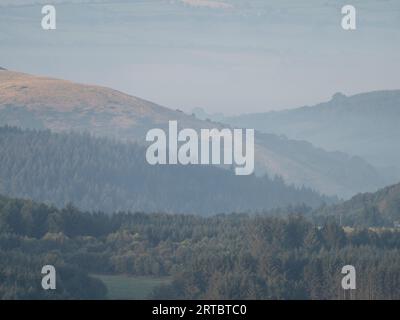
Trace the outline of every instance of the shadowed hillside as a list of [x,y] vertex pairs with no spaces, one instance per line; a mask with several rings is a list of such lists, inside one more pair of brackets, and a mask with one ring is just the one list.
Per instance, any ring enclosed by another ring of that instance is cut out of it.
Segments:
[[309,189],[289,187],[280,179],[271,179],[267,177],[245,176],[236,176],[233,171],[210,166],[152,166],[147,163],[145,157],[145,148],[134,144],[117,143],[104,138],[94,138],[86,134],[53,134],[48,131],[22,131],[18,129],[5,127],[0,129],[0,193],[16,197],[27,198],[54,204],[61,207],[71,202],[84,210],[99,210],[110,212],[123,210],[153,212],[212,214],[223,212],[236,212],[261,211],[273,208],[304,203],[311,206],[317,206],[332,199],[323,197]]
[[263,132],[285,135],[290,139],[302,139],[327,150],[337,150],[361,157],[373,165],[380,168],[387,176],[390,183],[396,182],[400,177],[400,149],[395,147],[400,137],[400,90],[390,90],[364,93],[348,97],[339,93],[335,94],[330,101],[311,106],[307,106],[283,111],[252,114],[245,114],[233,117],[225,117],[217,116],[219,120],[236,126],[255,128]]

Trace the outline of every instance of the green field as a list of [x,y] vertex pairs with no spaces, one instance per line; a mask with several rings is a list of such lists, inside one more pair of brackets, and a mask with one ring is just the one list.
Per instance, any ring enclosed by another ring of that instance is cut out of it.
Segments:
[[108,299],[127,299],[131,300],[140,299],[146,299],[153,289],[158,286],[163,284],[167,284],[171,281],[171,277],[138,277],[123,275],[92,275],[90,276],[100,279],[106,286],[108,290]]

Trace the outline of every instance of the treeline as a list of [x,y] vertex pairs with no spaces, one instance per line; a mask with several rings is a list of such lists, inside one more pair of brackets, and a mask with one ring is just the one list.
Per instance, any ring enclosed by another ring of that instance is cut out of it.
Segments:
[[[31,201],[0,198],[0,298],[61,298],[65,297],[84,298],[103,298],[105,293],[104,287],[87,275],[92,273],[103,274],[125,274],[138,276],[151,275],[158,276],[169,275],[173,277],[172,283],[158,288],[150,297],[168,299],[395,299],[400,299],[400,232],[392,230],[373,231],[368,229],[346,230],[333,222],[317,226],[300,215],[305,207],[292,207],[285,219],[261,215],[234,214],[203,217],[192,215],[181,215],[130,213],[117,213],[113,215],[83,212],[69,206],[61,210]],[[52,264],[61,270],[62,293],[43,293],[36,278],[43,264]],[[357,289],[350,293],[341,289],[341,268],[345,265],[353,265],[357,272]]]
[[343,225],[348,226],[375,227],[400,227],[400,184],[390,186],[386,187],[374,193],[367,193],[359,194],[347,201],[335,205],[319,207],[315,212],[315,219],[317,222],[332,219]]
[[0,194],[14,197],[30,199],[62,207],[71,202],[82,210],[100,210],[105,212],[128,211],[210,214],[225,212],[259,211],[303,203],[314,207],[326,202],[332,202],[331,198],[324,197],[309,189],[288,186],[279,178],[247,176],[235,176],[232,170],[226,170],[212,166],[150,166],[145,159],[145,148],[136,145],[120,143],[105,139],[95,138],[85,134],[57,134],[46,131],[22,130],[9,127],[0,127]]

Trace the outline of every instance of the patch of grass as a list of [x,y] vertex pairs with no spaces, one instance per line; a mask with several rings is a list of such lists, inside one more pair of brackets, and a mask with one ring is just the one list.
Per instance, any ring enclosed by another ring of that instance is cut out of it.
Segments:
[[106,286],[108,290],[108,298],[113,300],[118,299],[130,300],[141,299],[146,299],[153,289],[160,285],[170,283],[171,279],[170,277],[145,277],[143,276],[139,277],[123,275],[91,275],[91,276],[101,280]]

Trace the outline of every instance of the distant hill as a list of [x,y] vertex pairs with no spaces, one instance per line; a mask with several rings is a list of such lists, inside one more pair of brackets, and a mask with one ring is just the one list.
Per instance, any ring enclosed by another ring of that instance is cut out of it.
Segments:
[[213,166],[150,166],[144,158],[145,148],[131,143],[113,142],[104,138],[95,138],[85,134],[66,133],[56,134],[49,131],[33,131],[0,126],[0,193],[8,196],[31,199],[56,205],[61,208],[71,202],[83,210],[99,210],[108,212],[125,211],[133,211],[202,214],[206,215],[219,213],[259,211],[303,203],[314,207],[333,200],[318,194],[309,189],[291,187],[284,184],[282,180],[265,177],[247,176],[236,176],[234,172]]
[[[97,136],[104,136],[126,141],[133,141],[143,144],[145,135],[149,129],[158,127],[167,129],[168,120],[177,120],[181,127],[200,129],[226,126],[219,123],[201,120],[191,115],[169,109],[145,100],[107,88],[97,86],[77,84],[72,82],[44,77],[39,77],[11,71],[0,71],[0,125],[8,125],[26,128],[49,129],[55,132],[71,131],[88,132]],[[337,152],[327,152],[308,143],[284,138],[277,135],[256,132],[256,175],[267,173],[271,176],[279,175],[288,183],[312,188],[324,194],[349,197],[359,192],[373,191],[387,184],[385,179],[370,165],[362,159]]]
[[331,216],[335,217],[336,221],[340,222],[344,225],[348,225],[356,227],[371,226],[395,226],[400,227],[400,184],[396,184],[384,188],[374,193],[368,193],[358,194],[349,200],[337,205],[327,207],[317,213],[317,215],[327,216]]
[[330,101],[311,106],[307,106],[283,111],[252,114],[245,114],[233,117],[222,117],[218,115],[219,120],[236,126],[249,127],[255,128],[263,132],[285,135],[290,139],[299,139],[308,141],[316,146],[332,151],[336,150],[359,156],[375,166],[384,169],[392,184],[400,178],[400,150],[397,146],[400,138],[400,89],[390,91],[377,91],[348,96],[338,93],[334,95]]

